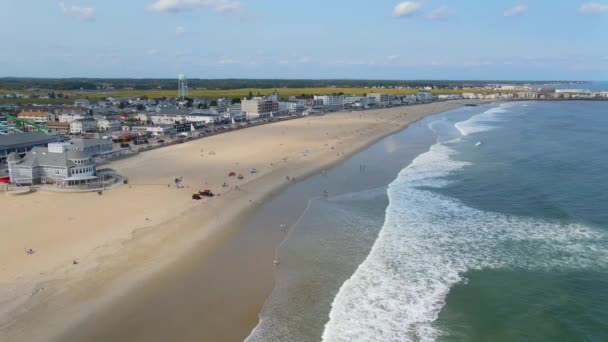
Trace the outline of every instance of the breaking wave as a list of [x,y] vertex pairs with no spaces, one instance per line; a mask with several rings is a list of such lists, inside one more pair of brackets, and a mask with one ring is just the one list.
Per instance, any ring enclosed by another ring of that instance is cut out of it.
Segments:
[[[323,334],[323,341],[434,341],[444,333],[434,325],[452,286],[466,280],[462,277],[467,271],[500,268],[533,270],[606,269],[608,262],[608,233],[586,226],[513,216],[479,210],[466,206],[461,202],[433,191],[448,184],[446,176],[469,165],[451,158],[457,152],[447,144],[438,143],[403,170],[389,186],[388,193],[390,203],[386,210],[384,225],[368,256],[351,277],[343,284],[334,300]],[[505,106],[499,106],[454,126],[464,135],[492,129],[488,122],[501,119],[496,115],[506,112]]]

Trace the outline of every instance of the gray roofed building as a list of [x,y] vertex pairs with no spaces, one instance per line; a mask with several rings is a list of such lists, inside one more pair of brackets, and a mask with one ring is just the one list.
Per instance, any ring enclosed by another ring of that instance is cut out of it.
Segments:
[[84,153],[90,157],[94,157],[106,154],[112,152],[113,143],[111,140],[99,139],[71,139],[71,145],[67,146],[68,149],[76,151],[80,151]]
[[23,157],[14,152],[9,155],[7,159],[9,170],[10,181],[15,184],[27,185],[36,184],[60,184],[69,185],[93,181],[97,181],[95,161],[83,152],[74,150],[67,150],[68,143],[51,143],[48,148],[42,147],[35,147]]
[[0,163],[4,163],[7,157],[10,153],[15,152],[21,156],[25,155],[29,151],[34,147],[40,146],[44,147],[53,142],[58,142],[66,139],[60,135],[51,135],[41,132],[28,132],[26,133],[20,133],[4,135],[0,135]]

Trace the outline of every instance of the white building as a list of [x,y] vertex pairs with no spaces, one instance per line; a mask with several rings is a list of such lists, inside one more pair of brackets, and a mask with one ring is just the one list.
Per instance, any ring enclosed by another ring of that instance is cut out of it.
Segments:
[[111,132],[116,131],[120,131],[121,129],[122,124],[119,120],[115,120],[109,119],[103,118],[105,119],[97,119],[97,129],[100,131],[107,131]]
[[246,113],[248,118],[253,118],[271,116],[279,111],[279,103],[276,97],[270,97],[266,98],[262,97],[255,97],[250,100],[246,99],[246,98],[241,101],[241,110]]
[[25,112],[20,112],[17,116],[19,119],[39,124],[45,124],[50,121],[51,114],[48,112],[27,112],[23,111]]
[[208,111],[193,111],[193,112],[183,118],[185,122],[196,123],[213,124],[220,123],[224,116],[216,112]]
[[141,133],[145,132],[151,134],[155,136],[162,135],[169,135],[174,134],[176,130],[175,129],[174,125],[157,125],[153,126],[151,125],[147,125],[145,126],[132,126],[131,129],[132,132]]
[[58,115],[58,117],[60,122],[66,122],[70,123],[77,120],[80,120],[88,118],[92,118],[92,116],[87,113],[77,112],[65,112]]
[[93,132],[97,130],[97,121],[91,117],[87,118],[86,118],[70,122],[70,133],[84,133]]
[[344,99],[345,99],[344,95],[315,95],[314,98],[316,100],[321,100],[323,104],[323,108],[326,110],[333,111],[339,111],[344,109]]
[[386,106],[390,104],[391,100],[391,96],[390,94],[382,93],[370,93],[369,92],[368,97],[376,99],[375,100],[376,105],[381,106]]
[[517,98],[522,99],[536,99],[538,96],[538,94],[534,92],[518,92],[517,94]]
[[174,124],[183,122],[185,120],[185,116],[180,115],[164,114],[155,114],[150,116],[150,119],[154,125],[174,125]]
[[298,113],[303,112],[306,108],[304,104],[300,102],[296,101],[283,101],[279,102],[279,111],[281,112]]
[[416,96],[418,101],[421,102],[425,103],[432,102],[433,98],[432,92],[428,91],[419,91]]

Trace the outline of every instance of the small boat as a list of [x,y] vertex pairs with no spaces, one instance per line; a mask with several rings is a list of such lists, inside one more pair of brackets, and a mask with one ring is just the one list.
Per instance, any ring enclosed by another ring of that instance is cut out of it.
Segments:
[[483,142],[479,141],[474,145],[478,147],[481,145],[483,144],[481,143]]

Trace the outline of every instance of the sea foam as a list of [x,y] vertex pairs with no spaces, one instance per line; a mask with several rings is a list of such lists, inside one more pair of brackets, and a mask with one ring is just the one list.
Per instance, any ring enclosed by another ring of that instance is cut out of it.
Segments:
[[459,131],[462,136],[466,136],[472,134],[490,130],[494,129],[496,126],[496,122],[503,121],[501,114],[507,113],[509,108],[513,104],[502,104],[492,108],[480,114],[474,116],[469,119],[455,124],[455,128]]
[[[452,286],[462,281],[465,273],[472,270],[504,268],[542,270],[558,269],[563,270],[587,268],[592,269],[606,269],[608,262],[608,234],[590,227],[505,215],[471,208],[456,200],[433,191],[448,184],[447,175],[469,165],[451,158],[457,152],[445,144],[436,144],[401,172],[390,185],[388,191],[390,202],[386,210],[384,225],[367,258],[343,285],[334,300],[323,335],[323,341],[434,341],[445,332],[434,324],[445,303],[446,298]],[[461,132],[469,133],[492,129],[485,123],[506,111],[498,106],[458,125]]]

